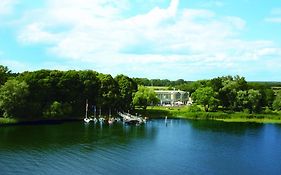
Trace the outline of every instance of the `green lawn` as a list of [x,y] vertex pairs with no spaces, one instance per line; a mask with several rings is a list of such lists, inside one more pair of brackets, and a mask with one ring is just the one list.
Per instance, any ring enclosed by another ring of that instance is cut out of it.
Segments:
[[170,118],[184,118],[188,119],[207,120],[216,120],[228,122],[248,122],[269,123],[281,123],[281,114],[277,112],[269,114],[252,114],[241,112],[237,112],[227,113],[222,111],[216,112],[189,112],[188,107],[189,106],[179,107],[163,107],[158,106],[154,107],[148,107],[147,110],[137,109],[136,112],[143,115],[144,116],[152,118],[165,118],[165,115],[166,116]]

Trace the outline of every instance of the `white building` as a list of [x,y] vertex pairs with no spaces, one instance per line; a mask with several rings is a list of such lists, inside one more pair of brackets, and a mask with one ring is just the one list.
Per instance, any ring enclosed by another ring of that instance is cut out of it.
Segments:
[[173,106],[180,105],[185,105],[190,103],[189,92],[187,92],[179,90],[155,90],[155,92],[157,96],[160,100],[160,105],[169,105]]

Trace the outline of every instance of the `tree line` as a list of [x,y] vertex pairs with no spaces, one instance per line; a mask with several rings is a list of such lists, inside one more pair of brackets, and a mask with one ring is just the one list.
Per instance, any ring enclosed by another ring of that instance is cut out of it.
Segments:
[[[132,109],[136,106],[146,109],[147,106],[157,104],[159,100],[153,90],[144,86],[153,82],[155,86],[165,86],[174,87],[181,90],[188,91],[195,103],[203,106],[205,111],[215,111],[219,110],[232,111],[246,111],[250,113],[256,113],[273,110],[281,110],[281,93],[272,90],[271,86],[278,87],[280,83],[276,82],[247,82],[244,77],[236,76],[227,76],[219,77],[208,80],[202,80],[191,82],[180,79],[176,81],[163,80],[157,79],[151,80],[144,78],[133,78],[123,75],[117,75],[114,79],[111,75],[99,73],[91,70],[78,71],[72,70],[67,71],[51,70],[40,70],[31,72],[27,71],[22,73],[12,73],[7,67],[0,65],[0,115],[5,117],[26,118],[31,118],[80,117],[84,115],[86,99],[88,99],[89,112],[97,111],[100,107],[103,114],[108,114],[110,109],[112,113],[119,111],[125,111]],[[192,111],[198,110],[197,105],[191,106]]]
[[71,70],[67,71],[49,70],[41,70],[30,72],[25,72],[18,74],[13,74],[4,66],[0,66],[0,112],[4,117],[27,118],[34,118],[71,117],[80,117],[84,115],[86,99],[88,99],[89,111],[99,110],[101,108],[103,114],[108,114],[110,109],[113,112],[119,110],[127,110],[132,108],[132,98],[138,87],[135,81],[124,75],[118,75],[114,78],[108,74],[102,74],[91,70],[79,71]]
[[267,83],[247,82],[244,77],[236,76],[222,76],[224,77],[219,77],[208,80],[202,80],[194,82],[190,84],[185,84],[181,85],[181,89],[186,90],[192,93],[191,98],[198,104],[202,105],[206,111],[217,111],[218,109],[222,109],[228,111],[242,111],[246,112],[253,113],[267,112],[273,110],[281,110],[281,92],[274,92],[270,86],[269,87]]
[[176,86],[188,83],[191,83],[191,81],[186,81],[182,79],[180,79],[173,81],[166,79],[156,79],[140,78],[132,78],[138,85],[147,86],[161,86],[170,87],[171,89]]

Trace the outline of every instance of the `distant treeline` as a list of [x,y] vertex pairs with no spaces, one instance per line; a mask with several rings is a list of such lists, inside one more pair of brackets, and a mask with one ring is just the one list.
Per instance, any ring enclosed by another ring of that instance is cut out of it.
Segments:
[[[192,89],[193,83],[197,82],[195,81],[187,81],[183,79],[179,79],[174,81],[166,79],[157,79],[139,78],[132,78],[138,85],[149,86],[164,86],[170,88],[170,89],[174,88],[179,89],[184,89],[188,91],[192,91],[195,89]],[[276,87],[280,87],[281,89],[281,82],[273,82],[267,81],[269,82],[261,81],[248,81],[248,84],[252,86],[261,86],[269,88]],[[201,81],[203,80],[198,80]]]
[[[210,80],[188,81],[181,79],[175,81],[155,79],[139,78],[131,78],[124,75],[119,75],[113,78],[111,75],[99,73],[91,70],[78,71],[72,70],[67,71],[51,70],[40,70],[31,72],[13,73],[6,67],[0,65],[0,116],[15,118],[47,118],[82,117],[85,113],[85,108],[86,98],[88,101],[90,114],[101,109],[103,114],[108,114],[109,110],[113,113],[119,110],[125,110],[132,109],[136,106],[142,106],[144,109],[148,105],[156,102],[155,95],[143,86],[163,86],[188,91],[196,103],[203,106],[206,111],[215,111],[219,109],[234,111],[242,111],[246,109],[250,112],[260,112],[266,110],[281,110],[281,93],[272,90],[272,87],[281,87],[281,83],[275,82],[247,82],[244,77],[236,76],[235,77],[229,76],[214,78]],[[191,110],[198,110],[194,105]],[[140,89],[138,90],[138,85],[142,85]]]
[[162,86],[171,87],[171,88],[179,85],[191,83],[193,81],[186,81],[182,79],[180,79],[173,81],[166,79],[155,79],[139,78],[132,78],[138,85],[149,86]]

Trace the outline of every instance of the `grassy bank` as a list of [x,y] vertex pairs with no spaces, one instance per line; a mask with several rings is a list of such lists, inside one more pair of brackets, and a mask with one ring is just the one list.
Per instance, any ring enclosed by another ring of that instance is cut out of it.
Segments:
[[14,124],[18,123],[18,120],[15,119],[5,118],[0,117],[0,124]]
[[160,107],[156,106],[158,107],[148,107],[147,110],[138,109],[135,111],[143,116],[146,116],[150,118],[163,118],[166,116],[170,118],[184,118],[188,119],[205,120],[216,120],[228,122],[247,122],[268,123],[281,123],[281,114],[279,113],[263,114],[252,114],[240,112],[227,113],[225,112],[189,112],[188,107]]
[[[188,107],[160,107],[149,107],[145,110],[140,109],[136,109],[135,112],[142,115],[142,116],[151,118],[156,119],[168,117],[169,118],[181,118],[197,120],[215,120],[227,122],[245,122],[268,123],[281,123],[281,113],[277,113],[277,112],[269,114],[252,114],[240,112],[227,113],[225,112],[189,112]],[[0,125],[7,125],[31,123],[37,124],[38,123],[56,123],[60,122],[78,120],[82,120],[82,118],[64,118],[42,119],[27,119],[23,120],[6,118],[0,118]]]
[[50,124],[61,123],[67,121],[76,121],[84,119],[82,118],[56,118],[44,119],[46,118],[40,119],[18,119],[6,118],[0,117],[0,126],[3,125],[9,125],[26,124]]

